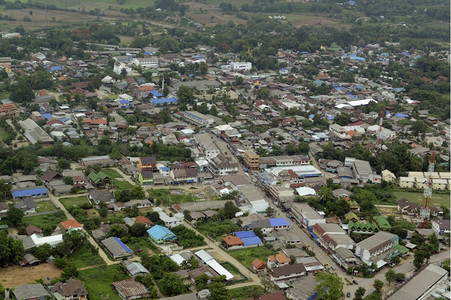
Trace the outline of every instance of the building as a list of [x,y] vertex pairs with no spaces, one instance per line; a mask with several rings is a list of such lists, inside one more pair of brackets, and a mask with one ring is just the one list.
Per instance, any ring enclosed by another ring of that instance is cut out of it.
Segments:
[[37,206],[35,202],[32,198],[26,198],[26,199],[19,201],[18,202],[14,204],[14,207],[22,210],[23,212],[24,210],[24,214],[32,214],[36,212],[36,208]]
[[362,241],[356,245],[355,255],[368,265],[370,265],[375,262],[379,267],[384,264],[379,258],[386,258],[384,257],[379,257],[385,253],[389,254],[395,246],[399,244],[399,238],[397,235],[386,232],[379,232],[374,235]]
[[51,296],[47,290],[46,290],[42,284],[38,283],[39,284],[23,284],[18,286],[14,288],[14,292],[13,293],[16,298],[16,299],[25,300],[46,300],[48,297],[51,298]]
[[260,165],[259,159],[260,159],[259,155],[254,152],[255,151],[250,150],[246,150],[244,153],[243,157],[243,161],[246,166],[251,170],[258,170]]
[[159,170],[158,169],[156,165],[157,163],[157,161],[155,157],[139,157],[138,164],[138,166],[141,171],[146,170],[154,172]]
[[302,277],[306,275],[306,270],[303,264],[293,264],[291,265],[289,264],[287,265],[275,268],[269,270],[269,273],[271,281],[277,283],[277,282],[281,282],[293,280]]
[[0,117],[3,116],[10,118],[19,116],[19,110],[15,104],[11,103],[6,103],[1,105],[0,106]]
[[149,185],[153,184],[154,181],[153,172],[149,170],[143,170],[143,171],[139,173],[138,177],[138,181],[139,181],[141,185]]
[[133,62],[136,66],[140,66],[143,68],[149,68],[154,69],[158,68],[158,58],[154,57],[149,57],[151,58],[135,58],[133,61]]
[[231,70],[236,71],[250,71],[252,68],[252,63],[250,62],[231,62],[230,65]]
[[232,158],[231,157],[227,157],[221,154],[220,154],[208,160],[209,162],[208,169],[214,174],[220,176],[228,175],[237,173],[238,171],[238,163],[233,162]]
[[166,227],[170,228],[178,226],[182,224],[183,224],[184,217],[182,213],[177,213],[173,216],[172,217],[166,214],[161,208],[157,207],[153,209],[155,210],[153,211],[158,212],[160,219],[164,222]]
[[135,223],[137,223],[144,224],[146,228],[149,228],[153,226],[154,224],[149,218],[142,216],[138,216],[136,217],[135,218]]
[[56,299],[71,300],[86,300],[88,296],[88,292],[87,291],[80,280],[69,278],[65,283],[59,282],[55,284],[50,289],[53,295]]
[[117,237],[110,237],[102,241],[102,243],[114,259],[119,259],[123,258],[130,257],[133,255],[133,251],[126,245]]
[[175,241],[177,238],[175,234],[167,228],[159,225],[156,225],[146,231],[149,235],[149,238],[155,242],[155,243],[160,244]]
[[148,290],[144,284],[137,282],[133,279],[127,279],[125,280],[111,283],[113,284],[119,295],[123,300],[130,300],[135,299],[150,298],[150,295]]
[[297,219],[299,223],[303,224],[304,226],[308,228],[318,223],[326,223],[325,219],[321,216],[312,208],[306,203],[293,203],[292,207],[291,208],[291,214]]
[[69,219],[60,223],[59,226],[64,232],[71,230],[81,230],[83,229],[83,225],[82,225],[77,221],[73,219]]
[[19,125],[24,129],[24,135],[30,143],[34,145],[35,144],[39,142],[44,146],[48,146],[52,145],[54,141],[53,140],[50,135],[45,132],[36,122],[29,118],[28,119],[19,121]]
[[30,198],[36,198],[47,197],[48,195],[48,190],[44,187],[33,187],[31,188],[27,188],[19,189],[12,191],[12,195],[15,201],[17,199],[32,197]]
[[381,179],[379,175],[374,174],[368,161],[366,161],[355,159],[352,165],[354,176],[357,179],[362,183],[367,183],[368,181],[374,183],[380,183]]
[[409,199],[403,198],[398,201],[398,211],[401,213],[411,215],[417,215],[418,213],[419,206],[418,203],[413,203],[408,200]]
[[259,259],[255,259],[251,264],[251,270],[256,273],[264,272],[267,268],[267,264],[261,260]]
[[450,233],[450,220],[443,219],[441,220],[432,220],[431,222],[433,230],[439,235],[448,234]]
[[213,118],[209,116],[203,114],[196,111],[185,111],[183,112],[179,112],[177,116],[188,122],[198,126],[204,127],[208,127],[214,123],[215,122]]
[[140,276],[144,276],[148,274],[149,274],[149,272],[141,263],[137,262],[132,262],[127,260],[122,262],[122,263],[126,268],[127,272],[131,277]]
[[438,266],[430,264],[393,294],[386,299],[391,300],[396,300],[415,299],[420,300],[442,298],[449,298],[449,283],[448,272]]
[[416,185],[416,179],[412,177],[400,177],[399,180],[399,186],[402,188],[414,188]]
[[313,231],[314,237],[318,239],[323,246],[334,251],[339,248],[353,249],[355,244],[355,243],[338,224],[329,223],[325,224],[318,223],[313,226]]

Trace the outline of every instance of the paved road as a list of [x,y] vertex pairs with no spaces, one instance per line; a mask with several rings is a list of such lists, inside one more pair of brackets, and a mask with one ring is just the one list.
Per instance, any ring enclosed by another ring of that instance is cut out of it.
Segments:
[[[107,265],[111,265],[119,263],[119,261],[111,261],[104,251],[103,250],[96,242],[87,231],[83,228],[82,230],[85,234],[86,235],[89,242],[99,251],[99,255],[100,255]],[[61,203],[58,198],[51,194],[49,194],[49,197],[52,202],[56,207],[61,209],[64,213],[67,219],[75,219],[67,210]],[[73,195],[73,197],[79,196],[81,195]]]

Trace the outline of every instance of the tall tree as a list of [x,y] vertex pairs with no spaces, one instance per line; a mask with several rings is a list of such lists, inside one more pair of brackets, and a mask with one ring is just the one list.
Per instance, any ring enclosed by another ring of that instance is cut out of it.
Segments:
[[366,291],[366,289],[362,287],[359,287],[355,293],[353,300],[362,300],[364,295],[365,295]]
[[386,280],[389,284],[389,286],[394,279],[395,281],[396,273],[393,269],[392,269],[390,269],[386,272],[385,277]]
[[22,257],[24,253],[23,243],[19,240],[16,240],[9,236],[6,231],[0,231],[0,266],[5,266],[5,265],[17,263]]
[[12,205],[10,205],[10,207],[6,214],[6,217],[9,224],[15,227],[17,227],[21,222],[24,215],[24,213],[21,209],[17,208]]
[[381,294],[382,288],[384,283],[380,280],[376,279],[373,284],[373,286],[378,294]]
[[315,279],[317,283],[317,285],[314,290],[319,293],[317,298],[327,300],[337,300],[343,298],[343,280],[335,273],[326,272],[322,272],[317,274]]

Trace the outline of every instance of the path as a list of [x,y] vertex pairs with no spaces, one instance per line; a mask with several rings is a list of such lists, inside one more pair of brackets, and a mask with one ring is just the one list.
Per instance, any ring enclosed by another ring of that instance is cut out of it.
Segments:
[[[239,286],[257,285],[261,285],[261,281],[260,277],[256,274],[252,273],[250,270],[245,267],[237,260],[209,239],[205,237],[205,241],[207,242],[207,247],[211,248],[219,254],[228,262],[234,265],[240,272],[242,274],[252,281],[239,284]],[[185,227],[187,227],[191,229],[201,236],[205,236],[201,233],[189,223],[185,219],[184,223]],[[233,285],[227,288],[233,288],[238,287],[238,283],[237,285]]]
[[[119,263],[119,261],[114,261],[110,260],[106,253],[104,251],[96,242],[87,231],[83,228],[82,231],[86,236],[89,242],[99,251],[99,255],[100,255],[107,265],[111,265]],[[61,203],[58,198],[51,194],[49,194],[49,197],[52,202],[56,207],[61,209],[64,213],[67,219],[75,219],[67,210]],[[77,195],[75,196],[79,196],[81,195]]]

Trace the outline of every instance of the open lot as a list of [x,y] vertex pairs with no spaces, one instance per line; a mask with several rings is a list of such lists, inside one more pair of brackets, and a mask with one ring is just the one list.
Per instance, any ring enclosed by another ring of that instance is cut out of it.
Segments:
[[43,263],[36,266],[25,267],[15,266],[17,265],[4,268],[0,268],[0,283],[4,288],[9,287],[15,287],[22,284],[29,283],[35,283],[35,280],[40,278],[44,280],[48,277],[52,279],[59,277],[62,271],[56,267],[53,263]]
[[73,264],[77,269],[92,266],[104,265],[104,260],[101,258],[99,254],[93,254],[89,248],[88,247],[84,247],[74,252],[69,256],[66,258],[66,262]]
[[103,171],[113,182],[116,188],[117,187],[119,189],[130,189],[134,186],[124,179],[122,175],[117,172],[116,170],[107,168],[106,169],[102,169],[102,173]]
[[56,206],[49,200],[45,201],[42,201],[36,202],[37,207],[36,208],[36,212],[39,213],[44,212],[51,211],[56,209]]
[[271,255],[273,255],[277,253],[275,250],[266,248],[265,246],[260,246],[262,247],[258,247],[236,250],[228,251],[228,253],[239,261],[246,267],[250,267],[251,263],[257,258],[265,262],[267,261],[267,257]]
[[79,278],[83,281],[88,292],[91,296],[90,298],[98,299],[121,300],[120,296],[117,293],[111,283],[117,281],[123,280],[129,278],[121,270],[119,265],[113,265],[111,266],[104,266],[83,270],[79,272]]
[[251,285],[253,286],[247,286],[233,289],[229,289],[229,297],[237,300],[246,300],[250,298],[254,298],[262,294],[264,290],[263,287],[255,285]]
[[[415,203],[421,204],[423,199],[423,192],[393,191],[393,195],[395,196],[396,202],[401,199],[405,198],[412,202],[417,202]],[[434,193],[434,190],[432,193],[432,198],[431,205],[434,206],[439,207],[443,206],[449,208],[450,206],[450,195],[448,194],[442,194]]]
[[201,192],[195,189],[189,192],[185,190],[177,189],[147,189],[148,194],[156,200],[160,200],[163,203],[169,206],[177,203],[190,202],[204,201],[209,196],[204,193],[206,192]]
[[78,197],[62,198],[58,200],[63,204],[63,206],[67,209],[73,206],[78,206],[87,203],[89,203],[87,196],[79,196],[81,197]]
[[42,230],[46,229],[50,231],[50,232],[54,230],[58,224],[66,219],[65,215],[63,211],[59,210],[59,211],[53,214],[48,214],[39,216],[25,217],[23,221],[27,224],[36,226]]

